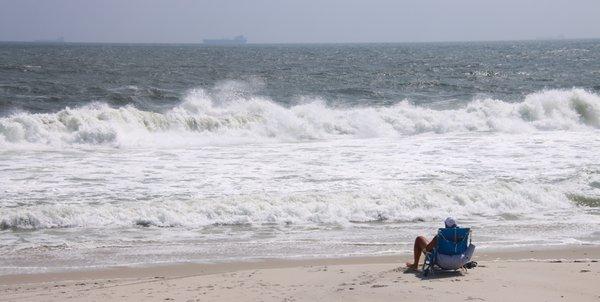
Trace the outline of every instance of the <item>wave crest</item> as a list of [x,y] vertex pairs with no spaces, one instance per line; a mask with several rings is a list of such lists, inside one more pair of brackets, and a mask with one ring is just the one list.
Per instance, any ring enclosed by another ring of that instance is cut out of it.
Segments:
[[67,108],[56,113],[44,114],[18,113],[0,119],[0,143],[7,144],[69,145],[78,144],[121,146],[140,145],[207,144],[237,141],[296,141],[345,137],[391,137],[401,135],[411,135],[430,132],[437,133],[480,131],[503,132],[514,132],[556,130],[580,130],[600,128],[600,96],[582,89],[556,90],[547,90],[528,95],[522,102],[513,103],[491,99],[475,100],[458,109],[438,110],[417,106],[405,101],[389,107],[370,107],[334,108],[326,106],[322,100],[314,99],[306,103],[290,107],[284,107],[266,98],[251,94],[225,98],[222,91],[217,94],[211,94],[202,89],[195,89],[188,92],[179,106],[162,113],[139,110],[131,105],[117,108],[113,108],[103,103],[96,103],[78,108]]

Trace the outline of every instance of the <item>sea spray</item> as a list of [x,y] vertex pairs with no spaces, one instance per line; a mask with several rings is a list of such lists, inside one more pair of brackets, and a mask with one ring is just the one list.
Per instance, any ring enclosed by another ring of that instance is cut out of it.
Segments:
[[386,107],[329,107],[319,100],[287,108],[259,95],[240,96],[223,101],[201,89],[194,89],[187,93],[180,105],[164,112],[143,111],[130,105],[115,108],[103,103],[96,103],[76,108],[67,108],[55,113],[42,114],[18,113],[0,119],[0,141],[6,147],[23,143],[53,146],[100,145],[121,147],[136,146],[168,147],[179,144],[198,145],[243,142],[279,141],[284,142],[354,138],[392,137],[425,133],[478,132],[498,132],[511,133],[560,130],[581,131],[600,128],[600,96],[582,89],[554,90],[545,90],[526,96],[523,101],[514,103],[491,99],[474,100],[457,109],[437,110],[411,104],[408,100]]

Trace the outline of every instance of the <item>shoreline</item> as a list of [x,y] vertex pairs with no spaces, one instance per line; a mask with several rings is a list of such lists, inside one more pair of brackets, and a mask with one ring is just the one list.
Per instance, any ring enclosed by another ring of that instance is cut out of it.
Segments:
[[[410,252],[388,255],[335,256],[331,257],[299,258],[259,258],[239,260],[229,260],[201,262],[183,262],[118,265],[93,268],[89,267],[72,269],[67,268],[54,271],[0,275],[0,286],[10,284],[16,284],[29,281],[36,282],[42,278],[55,281],[93,279],[106,277],[117,278],[135,278],[152,276],[159,272],[168,276],[187,276],[215,274],[241,270],[258,269],[284,268],[311,265],[332,265],[398,263],[398,265],[405,265],[403,259],[409,260],[413,257]],[[474,260],[493,261],[501,260],[508,261],[546,261],[566,259],[588,261],[595,260],[600,261],[600,245],[583,244],[585,245],[578,245],[537,246],[525,247],[496,248],[476,249]]]
[[[371,299],[376,301],[394,297],[406,291],[417,292],[424,287],[432,288],[421,293],[435,292],[438,288],[448,290],[454,282],[465,281],[481,298],[495,300],[492,296],[484,297],[488,290],[495,295],[499,294],[488,287],[500,282],[513,283],[511,291],[535,292],[534,298],[551,294],[550,300],[561,292],[578,293],[577,300],[597,300],[600,296],[596,285],[600,282],[600,245],[576,245],[551,248],[531,248],[516,250],[483,250],[475,252],[474,259],[480,266],[465,273],[439,273],[442,277],[422,279],[420,274],[403,272],[404,262],[409,260],[411,256],[407,254],[382,256],[306,259],[265,259],[254,261],[210,263],[206,264],[193,263],[158,265],[139,267],[115,267],[93,270],[13,275],[0,276],[0,301],[16,301],[21,300],[42,301],[64,300],[70,298],[92,300],[107,296],[124,301],[135,301],[143,298],[154,301],[169,299],[193,301],[195,296],[210,300],[232,300],[253,301],[257,299],[268,301],[282,301],[282,296],[290,301],[313,300],[323,296],[325,300],[347,299],[350,293],[357,296],[356,301]],[[465,300],[466,296],[459,295],[449,301]],[[267,289],[276,295],[264,296]],[[300,287],[307,288],[312,286],[312,290],[300,291]],[[364,276],[371,276],[366,280],[360,281]],[[533,277],[522,279],[531,273]],[[208,284],[191,288],[198,284]],[[561,284],[553,289],[554,284]]]

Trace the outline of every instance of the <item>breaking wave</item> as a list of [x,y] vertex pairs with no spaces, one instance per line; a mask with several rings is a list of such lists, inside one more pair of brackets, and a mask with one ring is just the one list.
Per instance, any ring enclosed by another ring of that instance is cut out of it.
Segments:
[[96,103],[77,108],[67,108],[58,112],[45,114],[17,113],[0,119],[0,145],[19,144],[49,145],[53,146],[82,144],[116,146],[168,146],[182,144],[206,144],[238,142],[326,140],[344,137],[360,138],[387,137],[425,133],[473,132],[518,132],[552,130],[579,130],[600,128],[600,96],[582,89],[547,90],[527,95],[522,102],[514,103],[491,99],[474,100],[459,109],[437,110],[414,105],[406,101],[387,107],[367,107],[337,108],[326,106],[322,100],[313,99],[305,103],[289,107],[282,106],[264,97],[248,94],[225,97],[199,89],[189,91],[180,105],[162,113],[140,110],[130,105],[114,108],[102,103]]
[[446,184],[410,186],[401,188],[390,188],[379,191],[351,192],[328,194],[295,194],[283,196],[260,195],[226,196],[217,199],[161,200],[137,202],[95,204],[79,203],[34,205],[5,209],[0,217],[0,229],[44,229],[48,228],[154,226],[167,227],[197,227],[213,225],[308,224],[344,224],[360,222],[408,222],[428,220],[439,220],[449,215],[460,217],[508,217],[531,218],[539,221],[550,220],[556,222],[559,217],[546,215],[549,209],[553,211],[576,211],[577,209],[561,190],[557,190],[551,186],[499,182],[491,185],[458,187]]

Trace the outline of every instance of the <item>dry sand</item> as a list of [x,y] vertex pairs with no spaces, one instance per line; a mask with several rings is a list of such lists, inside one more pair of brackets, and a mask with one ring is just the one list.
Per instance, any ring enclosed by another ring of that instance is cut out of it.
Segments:
[[410,259],[408,255],[355,258],[301,260],[265,260],[254,262],[172,265],[140,268],[114,268],[94,271],[0,276],[0,300],[9,301],[256,301],[512,301],[600,301],[600,248],[591,245],[556,249],[484,252],[476,251],[475,259],[480,266],[465,273],[438,273],[433,277],[423,279],[418,273],[406,272],[399,265]]

